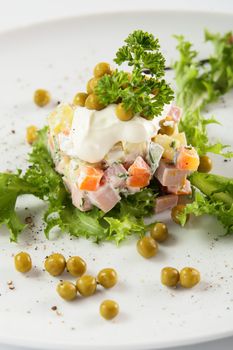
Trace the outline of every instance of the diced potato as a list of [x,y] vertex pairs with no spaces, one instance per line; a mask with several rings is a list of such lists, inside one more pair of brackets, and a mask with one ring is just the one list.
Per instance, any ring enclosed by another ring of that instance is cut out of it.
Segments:
[[174,139],[179,141],[181,146],[187,146],[187,142],[185,133],[183,132],[179,133],[177,135],[173,136]]
[[72,107],[68,104],[61,104],[49,115],[48,120],[49,125],[50,129],[51,130],[56,134],[60,133],[61,132],[69,133],[72,124],[74,111]]
[[122,142],[123,149],[125,154],[125,161],[130,163],[134,161],[138,156],[142,156],[143,158],[146,154],[147,150],[147,143],[145,142],[140,143],[136,143]]
[[119,142],[118,143],[114,145],[110,151],[106,154],[105,159],[107,163],[109,166],[119,161],[123,161],[125,157],[125,154],[123,150],[122,144],[123,143]]
[[154,137],[153,141],[159,144],[164,148],[163,157],[164,158],[169,160],[173,160],[176,152],[180,146],[186,146],[187,144],[186,137],[184,132],[181,132],[171,136],[169,136],[165,134],[159,134]]
[[170,136],[166,135],[159,134],[154,137],[153,141],[159,144],[164,148],[163,157],[164,158],[169,160],[173,160],[174,157],[177,149],[180,147],[180,141]]

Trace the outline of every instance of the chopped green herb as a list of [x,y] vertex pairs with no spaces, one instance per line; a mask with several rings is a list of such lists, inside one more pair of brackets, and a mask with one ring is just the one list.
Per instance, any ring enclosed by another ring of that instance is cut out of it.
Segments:
[[174,149],[176,148],[176,141],[174,140],[170,143],[170,147]]
[[119,173],[117,176],[122,179],[127,179],[128,175],[128,174],[123,173]]
[[[154,38],[152,34],[138,30],[131,33],[125,41],[126,45],[120,48],[116,54],[115,62],[119,65],[125,63],[133,69],[130,75],[123,71],[116,69],[112,75],[104,75],[98,82],[95,91],[101,103],[105,105],[121,101],[126,111],[131,109],[134,114],[139,113],[147,119],[152,119],[156,116],[160,115],[163,110],[164,105],[169,103],[173,97],[173,91],[163,78],[165,70],[165,61],[160,51],[160,46],[158,40]],[[143,72],[148,69],[151,75],[148,78]]]

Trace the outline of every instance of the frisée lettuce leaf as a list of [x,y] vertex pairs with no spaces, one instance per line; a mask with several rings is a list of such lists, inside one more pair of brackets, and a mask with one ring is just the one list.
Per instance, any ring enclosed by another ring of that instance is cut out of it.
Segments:
[[16,174],[4,173],[0,173],[0,225],[5,224],[10,231],[10,237],[11,241],[17,241],[19,235],[26,226],[18,217],[16,209],[16,202],[18,197],[25,194],[31,194],[43,200],[47,203],[47,208],[44,214],[45,230],[45,234],[48,239],[52,228],[58,227],[62,232],[66,232],[73,236],[90,238],[97,243],[106,240],[114,240],[117,244],[132,234],[143,235],[148,228],[142,218],[153,214],[155,203],[155,196],[156,188],[152,189],[148,188],[137,193],[127,197],[123,197],[119,205],[110,212],[106,214],[97,208],[85,213],[73,206],[70,195],[66,190],[61,177],[55,170],[53,161],[47,147],[47,126],[38,132],[38,138],[33,145],[29,160],[30,165],[24,175],[20,171]]
[[207,214],[214,216],[219,220],[226,230],[227,234],[233,234],[233,179],[224,177],[219,175],[209,174],[195,172],[190,176],[190,180],[193,186],[202,192],[195,192],[194,201],[186,206],[183,212],[179,216],[180,221],[183,226],[186,221],[188,214],[193,214],[196,216]]
[[222,144],[219,140],[215,143],[210,143],[207,131],[207,125],[215,123],[221,124],[213,117],[207,118],[203,115],[203,109],[210,103],[215,101],[233,87],[233,34],[230,32],[224,35],[216,34],[212,34],[207,31],[205,33],[205,40],[211,43],[214,47],[214,52],[210,55],[208,59],[200,60],[197,51],[193,49],[193,45],[182,36],[175,36],[178,42],[177,49],[180,55],[178,60],[174,63],[175,77],[177,88],[176,97],[177,103],[183,110],[183,116],[179,125],[180,131],[185,132],[188,143],[195,147],[200,155],[204,155],[209,152],[221,155],[227,158],[233,158],[233,152],[225,150],[230,146]]

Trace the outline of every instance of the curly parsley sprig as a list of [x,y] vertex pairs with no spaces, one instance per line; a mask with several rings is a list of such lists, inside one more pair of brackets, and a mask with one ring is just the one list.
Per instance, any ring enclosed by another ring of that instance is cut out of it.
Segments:
[[[153,35],[141,30],[136,30],[128,36],[125,40],[126,45],[122,46],[117,52],[114,61],[119,65],[125,63],[133,69],[130,74],[121,70],[116,69],[111,75],[104,75],[98,82],[95,92],[102,104],[106,105],[120,101],[126,110],[131,110],[134,114],[139,113],[144,117],[148,119],[152,119],[162,113],[164,105],[169,103],[173,97],[173,91],[164,79],[160,79],[164,76],[165,68],[165,60],[160,51],[160,46],[158,40]],[[149,77],[144,74],[145,71],[150,72]]]

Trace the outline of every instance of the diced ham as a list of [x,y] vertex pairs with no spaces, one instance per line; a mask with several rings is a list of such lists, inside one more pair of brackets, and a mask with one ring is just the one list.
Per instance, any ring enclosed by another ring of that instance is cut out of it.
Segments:
[[172,194],[181,195],[188,195],[192,194],[192,192],[191,185],[189,180],[186,180],[184,185],[182,186],[168,186],[167,188],[167,192]]
[[166,161],[162,159],[158,168],[155,174],[156,177],[163,186],[182,186],[185,184],[186,178],[189,172],[185,170],[180,170],[178,169],[173,165]]
[[157,197],[156,201],[155,212],[156,214],[172,208],[177,205],[178,201],[178,196],[176,195],[170,194],[172,195],[166,195],[158,197]]
[[107,168],[104,173],[104,177],[108,183],[109,182],[114,188],[123,188],[125,185],[128,174],[127,171],[122,164],[114,163],[114,164]]
[[82,211],[87,211],[91,209],[92,207],[92,205],[90,201],[86,192],[81,190],[80,190],[76,184],[72,183],[71,186],[69,183],[69,185],[71,192],[71,196],[73,205]]
[[104,185],[99,187],[98,191],[89,192],[89,197],[91,201],[92,205],[93,204],[106,213],[107,212],[111,210],[121,199],[121,198],[117,191],[108,183]]
[[168,113],[168,116],[171,116],[173,121],[177,123],[180,121],[181,116],[182,112],[181,108],[175,105],[172,105]]

